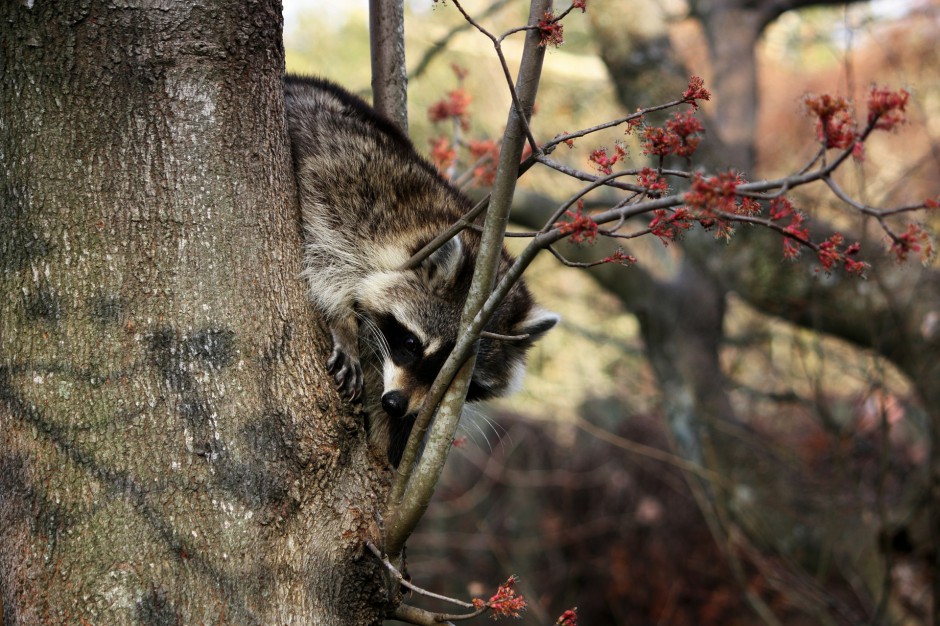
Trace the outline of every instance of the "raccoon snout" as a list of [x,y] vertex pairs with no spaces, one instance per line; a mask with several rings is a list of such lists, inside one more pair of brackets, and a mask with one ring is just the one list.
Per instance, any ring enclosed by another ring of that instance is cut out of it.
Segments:
[[408,399],[402,392],[396,390],[388,392],[383,395],[381,400],[383,408],[388,415],[394,418],[400,418],[404,416],[407,411],[409,402]]

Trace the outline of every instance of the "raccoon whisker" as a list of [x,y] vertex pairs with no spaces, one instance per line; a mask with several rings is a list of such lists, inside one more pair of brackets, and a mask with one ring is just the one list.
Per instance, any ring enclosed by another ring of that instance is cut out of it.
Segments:
[[372,319],[362,314],[357,312],[357,316],[360,321],[361,326],[368,331],[368,335],[371,340],[366,342],[374,356],[378,357],[381,362],[389,357],[390,350],[385,337]]
[[483,437],[491,454],[494,452],[495,446],[490,437],[490,433],[497,438],[496,442],[500,441],[497,429],[493,420],[483,415],[482,421],[475,424],[477,429]]
[[494,446],[490,439],[490,433],[496,436],[500,441],[501,439],[498,426],[494,420],[487,416],[485,412],[469,405],[465,405],[459,428],[462,432],[475,439],[472,435],[479,433],[491,454],[494,450]]

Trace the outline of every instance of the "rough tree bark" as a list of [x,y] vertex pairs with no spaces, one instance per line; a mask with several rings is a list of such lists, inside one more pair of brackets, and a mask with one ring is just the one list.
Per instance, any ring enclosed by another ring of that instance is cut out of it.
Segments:
[[371,0],[369,5],[373,104],[376,109],[398,125],[407,135],[408,131],[407,100],[407,74],[405,58],[404,21],[404,0]]
[[347,411],[322,368],[328,342],[304,296],[300,273],[300,230],[281,100],[281,9],[278,0],[208,0],[200,3],[73,1],[0,3],[0,463],[0,591],[3,624],[369,624],[377,622],[386,602],[384,576],[375,560],[360,557],[365,539],[380,541],[380,518],[388,478],[366,446],[361,419]]

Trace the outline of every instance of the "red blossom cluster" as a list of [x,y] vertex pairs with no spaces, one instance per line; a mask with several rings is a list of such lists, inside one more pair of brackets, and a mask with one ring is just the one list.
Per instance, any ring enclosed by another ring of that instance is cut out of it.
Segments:
[[642,136],[644,140],[643,147],[643,151],[645,155],[652,156],[656,155],[664,157],[673,152],[673,139],[663,127],[650,126],[643,129]]
[[893,130],[899,125],[906,122],[905,111],[910,95],[907,91],[902,89],[896,92],[873,86],[870,91],[868,101],[868,124],[874,124],[874,128],[881,130]]
[[709,101],[711,96],[710,92],[704,88],[704,82],[702,78],[694,75],[690,77],[687,89],[682,96],[684,101],[692,105],[694,111],[699,105],[697,101],[702,100]]
[[[772,200],[769,209],[769,214],[772,221],[791,220],[783,229],[787,236],[783,238],[784,258],[792,259],[798,256],[800,251],[800,243],[809,243],[809,229],[804,225],[805,215],[795,209],[787,198],[781,196]],[[795,237],[799,242],[794,241]]]
[[[861,160],[863,156],[862,137],[859,132],[853,115],[851,102],[844,98],[825,94],[821,96],[808,95],[804,99],[804,103],[809,113],[817,118],[817,136],[826,148],[846,149],[851,148],[855,158]],[[906,90],[893,91],[873,86],[869,92],[867,125],[873,130],[893,130],[906,121],[905,111],[910,95]]]
[[428,109],[429,120],[434,123],[452,119],[458,123],[463,130],[468,130],[470,125],[469,118],[469,106],[472,100],[471,96],[461,87],[457,89],[453,90],[448,93],[447,97],[431,105]]
[[539,47],[545,47],[549,45],[557,47],[563,43],[563,25],[555,16],[552,10],[545,12],[542,19],[539,21],[537,26],[540,32],[541,37]]
[[572,4],[572,8],[580,8],[583,14],[586,10],[586,4],[587,0],[573,0]]
[[456,151],[450,142],[446,137],[441,136],[430,140],[431,149],[429,155],[432,161],[438,168],[443,173],[454,164],[456,157]]
[[782,229],[785,236],[783,242],[785,258],[792,259],[798,256],[802,246],[815,247],[818,259],[822,269],[828,273],[841,264],[846,272],[861,275],[868,269],[869,265],[854,258],[860,252],[860,243],[855,243],[845,248],[843,235],[837,232],[816,246],[811,246],[809,229],[804,224],[805,216],[794,208],[791,202],[783,196],[771,200],[769,211],[770,219],[776,223],[789,219],[789,223]]
[[820,243],[817,248],[817,257],[823,270],[828,273],[837,265],[842,264],[846,272],[863,275],[870,265],[866,263],[857,261],[852,258],[860,252],[860,246],[857,242],[847,247],[843,247],[844,237],[839,233],[835,233],[826,240]]
[[593,244],[596,240],[598,229],[598,225],[590,216],[583,213],[583,201],[579,199],[577,212],[566,211],[566,215],[572,220],[568,222],[555,222],[554,227],[559,229],[561,233],[568,235],[571,242],[576,244],[589,243]]
[[603,259],[601,263],[617,263],[628,267],[636,263],[637,259],[633,256],[626,253],[622,248],[618,248],[613,254]]
[[683,200],[695,213],[695,217],[705,229],[716,227],[716,237],[730,238],[733,231],[729,221],[721,214],[750,216],[760,212],[760,205],[755,199],[739,196],[737,186],[745,182],[739,173],[730,171],[708,178],[696,174],[690,190],[684,194]]
[[648,227],[651,233],[659,238],[665,246],[671,241],[675,241],[683,231],[688,230],[693,225],[694,217],[690,211],[685,207],[681,207],[672,212],[665,209],[659,209],[654,211],[654,218],[650,223]]
[[704,130],[702,125],[692,110],[680,113],[676,113],[672,119],[666,122],[665,127],[646,127],[642,134],[644,155],[664,157],[673,154],[683,157],[691,157],[701,141],[700,133]]
[[478,609],[489,608],[492,612],[492,617],[495,619],[502,616],[511,617],[520,617],[520,612],[526,608],[526,601],[523,596],[517,593],[513,588],[516,581],[516,576],[511,576],[504,584],[500,585],[496,593],[487,601],[477,598],[472,599],[474,606]]
[[913,223],[909,223],[907,229],[904,233],[893,236],[890,249],[899,263],[907,260],[909,254],[913,252],[919,255],[921,262],[926,263],[929,259],[933,257],[934,251],[933,244],[929,235],[920,225]]
[[824,94],[820,96],[805,96],[804,103],[808,112],[817,117],[817,136],[826,148],[846,149],[855,143],[857,135],[855,122],[851,110],[851,103],[844,98]]
[[615,155],[609,156],[606,148],[600,148],[592,151],[588,158],[589,161],[592,162],[599,171],[606,175],[611,175],[613,164],[615,164],[626,156],[626,150],[619,144],[615,144]]
[[624,133],[628,135],[633,131],[643,126],[644,116],[641,112],[640,114],[633,118],[627,120],[627,127]]
[[746,182],[738,172],[728,171],[706,179],[697,173],[694,177],[690,191],[685,194],[684,201],[691,207],[706,210],[715,210],[738,215],[753,215],[760,212],[760,204],[752,198],[739,196],[737,187]]
[[567,610],[559,616],[555,623],[555,626],[577,626],[577,608]]
[[664,194],[668,191],[668,184],[665,178],[660,177],[657,171],[645,166],[637,176],[637,181],[639,185],[645,189],[648,195],[659,197],[657,196]]
[[496,171],[498,163],[500,151],[500,145],[491,139],[486,139],[482,140],[470,140],[467,144],[467,148],[472,156],[476,160],[473,172],[473,183],[482,186],[491,186],[495,180]]

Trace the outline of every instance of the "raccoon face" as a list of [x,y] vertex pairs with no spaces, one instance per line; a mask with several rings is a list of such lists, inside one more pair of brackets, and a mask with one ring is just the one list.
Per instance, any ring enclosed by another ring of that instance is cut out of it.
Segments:
[[[381,398],[382,408],[389,416],[396,419],[414,415],[418,412],[432,384],[455,344],[456,336],[430,335],[391,313],[380,313],[371,318],[375,328],[381,335],[382,374],[383,388]],[[558,316],[535,307],[523,311],[511,326],[500,333],[510,335],[511,339],[482,338],[480,343],[476,363],[467,394],[467,401],[472,402],[506,395],[520,387],[525,368],[525,354],[529,347],[558,322]],[[459,307],[452,311],[456,318],[460,312]]]
[[382,364],[383,390],[381,400],[382,409],[392,418],[400,418],[417,413],[430,387],[454,345],[454,340],[444,340],[439,337],[430,338],[420,330],[411,328],[392,314],[386,313],[378,316],[375,323],[382,335],[385,351]]
[[[377,272],[364,281],[358,299],[361,316],[372,332],[372,351],[379,357],[383,386],[381,397],[382,408],[392,419],[412,416],[419,411],[429,389],[456,342],[460,318],[472,277],[473,257],[467,254],[459,238],[454,238],[435,252],[418,269],[407,271]],[[536,341],[557,323],[559,317],[536,306],[524,284],[518,283],[497,310],[487,327],[489,332],[512,337],[508,339],[481,338],[476,364],[468,392],[467,401],[482,400],[504,395],[519,387],[525,368],[525,353]]]
[[420,408],[426,394],[455,343],[457,329],[469,282],[461,287],[465,277],[468,282],[473,267],[466,264],[462,256],[462,244],[456,239],[435,252],[423,265],[413,270],[374,273],[364,282],[358,297],[360,313],[371,333],[364,334],[379,362],[383,386],[381,398],[382,409],[391,417],[399,418],[415,414]]

